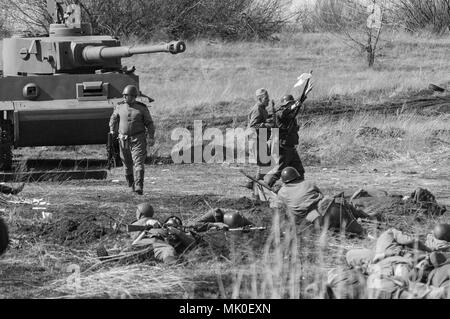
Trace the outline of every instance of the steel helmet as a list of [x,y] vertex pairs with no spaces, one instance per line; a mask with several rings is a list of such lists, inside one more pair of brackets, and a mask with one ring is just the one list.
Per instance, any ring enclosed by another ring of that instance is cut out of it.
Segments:
[[154,214],[154,210],[152,205],[149,203],[142,203],[137,206],[136,215],[136,219],[138,220],[144,217],[147,218],[152,218]]
[[303,178],[295,168],[291,167],[288,167],[284,169],[281,174],[281,178],[282,182],[287,184],[296,180],[303,179]]
[[450,242],[450,224],[439,224],[434,227],[433,232],[434,237],[439,240],[443,240],[449,242]]
[[124,89],[122,95],[127,95],[136,96],[134,97],[138,96],[138,90],[136,86],[134,85],[127,85]]
[[244,227],[245,225],[245,220],[242,215],[238,212],[228,212],[224,214],[223,219],[223,223],[230,227],[231,228],[237,228]]
[[176,216],[172,216],[168,218],[164,223],[165,226],[174,227],[176,228],[182,226],[182,222],[180,218]]
[[295,102],[295,100],[293,96],[291,95],[285,95],[281,100],[281,106],[286,106],[287,104]]

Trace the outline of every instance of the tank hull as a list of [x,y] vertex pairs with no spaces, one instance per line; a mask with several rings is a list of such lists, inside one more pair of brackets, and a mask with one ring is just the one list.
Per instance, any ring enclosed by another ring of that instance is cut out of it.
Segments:
[[[104,144],[107,142],[108,124],[115,105],[121,100],[121,93],[124,87],[130,84],[138,86],[138,77],[132,74],[111,74],[42,76],[28,77],[8,77],[0,79],[0,110],[4,113],[3,117],[11,121],[13,125],[14,147],[55,146]],[[31,83],[38,88],[39,96],[26,100],[24,94],[24,88]]]

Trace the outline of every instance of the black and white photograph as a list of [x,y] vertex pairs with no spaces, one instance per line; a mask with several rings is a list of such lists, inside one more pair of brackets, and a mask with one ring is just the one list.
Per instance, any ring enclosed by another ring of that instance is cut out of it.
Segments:
[[0,300],[79,300],[108,299],[144,300],[173,317],[270,317],[283,313],[283,302],[340,299],[450,299],[450,0],[0,0]]

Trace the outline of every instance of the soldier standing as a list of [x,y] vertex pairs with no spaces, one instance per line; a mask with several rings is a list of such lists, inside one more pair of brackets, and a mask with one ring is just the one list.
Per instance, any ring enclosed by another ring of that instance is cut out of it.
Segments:
[[120,156],[124,165],[126,178],[129,187],[139,195],[143,195],[144,170],[144,166],[147,153],[147,142],[146,133],[148,138],[148,144],[153,147],[155,142],[154,137],[155,129],[151,115],[146,105],[137,101],[138,91],[137,87],[133,85],[127,85],[123,91],[124,101],[119,103],[116,107],[110,119],[110,132],[114,137],[118,134],[120,149]]
[[271,187],[280,179],[282,170],[289,167],[294,167],[303,179],[304,177],[305,171],[300,158],[296,149],[299,143],[299,134],[298,136],[299,126],[296,118],[292,118],[296,115],[295,110],[291,108],[296,102],[292,95],[287,95],[282,98],[280,108],[274,115],[275,126],[279,128],[279,156],[276,157],[272,154],[276,160],[276,163],[272,170],[264,177],[264,182]]
[[[256,96],[257,102],[252,108],[249,113],[248,118],[248,129],[250,132],[250,136],[249,141],[251,142],[250,146],[250,150],[254,155],[256,152],[256,157],[258,169],[256,175],[256,179],[261,179],[264,177],[261,173],[262,167],[270,166],[270,161],[267,163],[263,163],[261,160],[261,145],[263,145],[264,141],[259,141],[265,136],[261,136],[262,129],[267,129],[266,139],[270,138],[269,137],[269,131],[272,126],[269,122],[269,115],[267,110],[270,100],[268,92],[266,89],[258,89],[256,92]],[[250,182],[245,186],[250,189],[253,189],[253,184],[254,183]]]

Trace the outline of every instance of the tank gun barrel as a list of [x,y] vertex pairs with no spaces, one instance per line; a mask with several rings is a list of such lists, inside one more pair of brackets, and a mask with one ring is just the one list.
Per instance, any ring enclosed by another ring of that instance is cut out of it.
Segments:
[[125,57],[130,57],[136,54],[147,54],[152,53],[167,52],[173,54],[183,53],[187,47],[183,41],[174,41],[166,44],[156,45],[141,46],[137,47],[131,46],[105,47],[107,46],[88,46],[83,49],[82,54],[84,61],[89,62],[100,62],[106,59],[120,58]]

